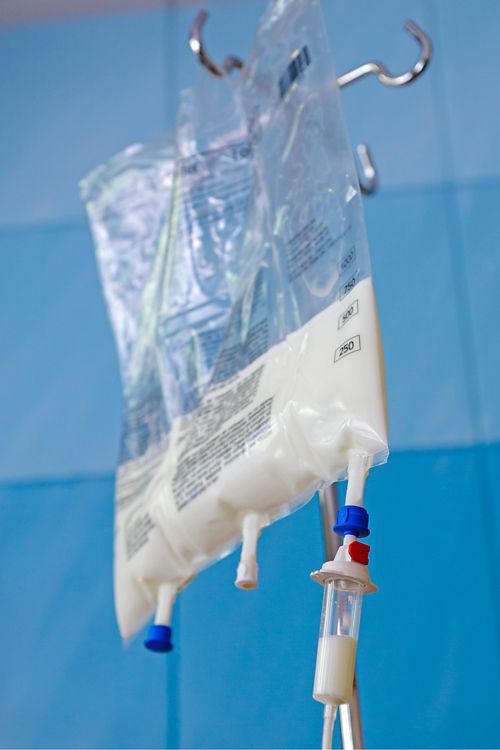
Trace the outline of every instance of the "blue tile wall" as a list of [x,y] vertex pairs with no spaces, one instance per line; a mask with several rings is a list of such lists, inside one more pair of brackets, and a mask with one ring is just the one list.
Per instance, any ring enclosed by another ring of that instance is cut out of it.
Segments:
[[[496,710],[500,693],[499,624],[495,605],[498,556],[490,557],[487,545],[475,545],[472,553],[469,518],[480,519],[489,500],[482,495],[478,448],[392,454],[389,464],[372,472],[367,485],[367,506],[371,515],[372,575],[381,590],[364,601],[358,663],[365,738],[367,748],[497,747],[500,739]],[[260,587],[256,592],[240,592],[232,586],[238,558],[236,553],[203,573],[182,595],[182,639],[179,646],[181,666],[181,746],[197,748],[230,747],[317,748],[321,730],[322,709],[311,698],[322,589],[309,580],[308,573],[323,561],[319,512],[316,501],[265,531],[259,547]],[[481,535],[485,528],[479,523],[476,533]],[[480,727],[471,717],[481,715]]]
[[173,123],[174,108],[167,123],[167,102],[171,101],[175,70],[167,65],[167,56],[172,47],[175,27],[167,22],[166,11],[156,11],[8,29],[0,33],[0,89],[2,93],[2,116],[0,120],[0,225],[52,219],[64,219],[82,214],[77,182],[94,166],[131,143],[151,138]]
[[[360,661],[361,696],[366,718],[367,747],[437,747],[458,748],[499,746],[500,734],[496,713],[500,692],[499,665],[500,627],[496,573],[500,564],[498,553],[488,542],[476,545],[473,540],[477,529],[478,539],[487,539],[485,517],[492,499],[482,477],[482,452],[480,448],[394,454],[385,470],[371,473],[367,499],[371,512],[373,555],[373,575],[381,591],[365,603]],[[486,709],[480,730],[470,718],[482,710]],[[474,690],[471,686],[484,681],[487,689]],[[475,576],[480,569],[481,582]],[[472,546],[474,563],[471,567]]]
[[480,437],[471,416],[472,407],[467,386],[466,369],[461,346],[460,308],[451,271],[453,263],[453,249],[449,243],[446,207],[446,188],[429,187],[404,191],[383,191],[375,198],[366,200],[366,215],[385,353],[389,411],[390,441],[394,448],[426,447],[441,445],[460,445],[479,441]]
[[88,226],[83,222],[6,230],[0,228],[0,251],[4,266],[0,278],[0,306],[2,322],[2,366],[0,370],[0,392],[9,396],[0,399],[0,478],[67,475],[76,472],[109,470],[116,462],[120,423],[120,384],[114,345],[101,290]]
[[473,3],[469,2],[457,3],[452,0],[426,0],[426,18],[436,29],[436,41],[439,42],[437,64],[437,74],[442,77],[441,108],[440,116],[446,118],[446,130],[442,139],[442,147],[449,146],[452,163],[448,177],[460,180],[480,180],[500,177],[500,153],[498,147],[498,132],[500,120],[499,98],[496,94],[498,87],[496,72],[498,64],[498,36],[496,32],[500,18],[500,6],[496,3],[487,2]]
[[[145,141],[174,125],[179,89],[205,78],[186,43],[188,28],[200,6],[211,11],[205,34],[209,51],[218,61],[231,52],[246,59],[265,0],[234,0],[0,30],[0,258],[1,365],[0,370],[0,576],[2,597],[0,747],[222,747],[317,747],[321,728],[321,708],[310,698],[322,591],[307,575],[324,560],[316,501],[265,531],[260,545],[261,587],[257,592],[238,592],[233,586],[237,553],[206,570],[181,596],[175,613],[176,652],[167,660],[145,653],[139,640],[125,651],[119,641],[112,608],[112,483],[120,425],[120,385],[115,351],[77,184],[90,169],[133,141]],[[392,457],[369,478],[367,500],[373,526],[373,575],[381,591],[365,601],[359,655],[359,679],[367,747],[499,747],[498,712],[500,696],[500,600],[496,578],[500,565],[500,353],[498,321],[500,158],[497,146],[499,124],[496,77],[500,62],[497,42],[500,7],[491,2],[457,3],[452,0],[335,0],[322,3],[338,73],[374,58],[398,73],[416,58],[417,44],[402,28],[406,17],[417,21],[433,38],[435,54],[426,76],[407,89],[390,90],[370,78],[342,92],[352,142],[369,142],[380,172],[381,191],[365,204],[386,356]]]
[[500,202],[500,182],[487,182],[460,188],[457,192],[457,206],[459,214],[459,225],[463,246],[465,283],[472,323],[469,335],[464,342],[466,356],[477,363],[478,399],[478,408],[481,414],[481,426],[485,442],[500,441],[500,396],[498,386],[500,379],[500,296],[498,292],[500,273],[500,224],[498,219]]
[[175,717],[167,716],[165,662],[145,653],[139,641],[126,650],[121,645],[114,618],[112,586],[113,482],[111,478],[0,486],[0,527],[2,531],[1,569],[2,615],[0,622],[1,661],[0,680],[0,746],[8,748],[44,747],[57,748],[162,748],[167,742],[167,717],[175,724]]
[[[500,443],[495,443],[484,447],[482,468],[483,472],[483,486],[487,487],[489,502],[485,509],[484,525],[485,529],[485,546],[492,549],[494,554],[499,558],[500,540]],[[493,583],[495,590],[495,602],[497,610],[500,610],[500,599],[497,592],[497,585],[496,580]],[[493,567],[493,572],[499,569]]]

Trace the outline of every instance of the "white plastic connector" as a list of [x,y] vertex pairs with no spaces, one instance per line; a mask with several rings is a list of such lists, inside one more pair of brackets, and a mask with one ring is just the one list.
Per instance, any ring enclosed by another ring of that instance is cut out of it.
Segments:
[[178,588],[177,584],[173,583],[163,583],[158,587],[157,602],[157,607],[154,622],[155,625],[161,625],[170,626],[173,606],[176,596]]
[[262,518],[260,514],[253,513],[249,513],[243,518],[242,531],[243,540],[240,561],[237,570],[235,585],[241,589],[255,589],[258,585],[258,567],[256,555],[257,542],[261,532],[262,526]]
[[344,545],[339,548],[334,561],[325,562],[320,570],[312,572],[310,575],[313,580],[323,585],[330,580],[343,579],[351,580],[361,585],[364,594],[374,593],[378,590],[377,586],[371,581],[369,573],[368,566],[352,561],[349,555],[347,546]]

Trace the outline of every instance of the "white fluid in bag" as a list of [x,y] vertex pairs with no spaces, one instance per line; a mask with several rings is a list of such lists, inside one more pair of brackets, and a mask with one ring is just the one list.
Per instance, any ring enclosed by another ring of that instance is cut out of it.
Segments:
[[281,516],[293,497],[293,508],[309,499],[317,487],[345,477],[352,458],[361,455],[370,463],[386,459],[387,445],[383,364],[371,277],[360,281],[344,298],[334,303],[227,381],[208,390],[198,410],[173,422],[169,448],[161,461],[155,479],[147,488],[141,502],[119,514],[117,544],[123,554],[118,589],[123,593],[116,605],[127,615],[120,619],[123,635],[132,634],[154,610],[157,587],[163,583],[183,583],[223,553],[235,547],[241,537],[244,520],[249,514],[260,514],[263,525]]
[[352,697],[354,677],[357,642],[354,638],[344,635],[330,635],[319,638],[317,660],[313,696],[317,701],[336,705],[350,702]]

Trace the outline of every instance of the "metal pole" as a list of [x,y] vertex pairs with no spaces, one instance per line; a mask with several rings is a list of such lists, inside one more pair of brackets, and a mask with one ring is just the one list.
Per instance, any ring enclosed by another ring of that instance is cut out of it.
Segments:
[[[363,750],[364,747],[357,681],[355,674],[353,696],[350,705],[339,705],[339,711],[342,740],[342,747],[346,750]],[[333,560],[340,546],[340,539],[332,530],[339,506],[337,486],[334,484],[319,492],[323,531],[324,547],[327,560]]]

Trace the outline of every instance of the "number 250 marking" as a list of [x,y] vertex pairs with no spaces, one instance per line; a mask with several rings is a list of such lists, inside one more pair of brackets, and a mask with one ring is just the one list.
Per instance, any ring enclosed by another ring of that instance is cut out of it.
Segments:
[[336,362],[350,354],[361,350],[360,336],[357,335],[346,341],[335,350],[334,362]]

